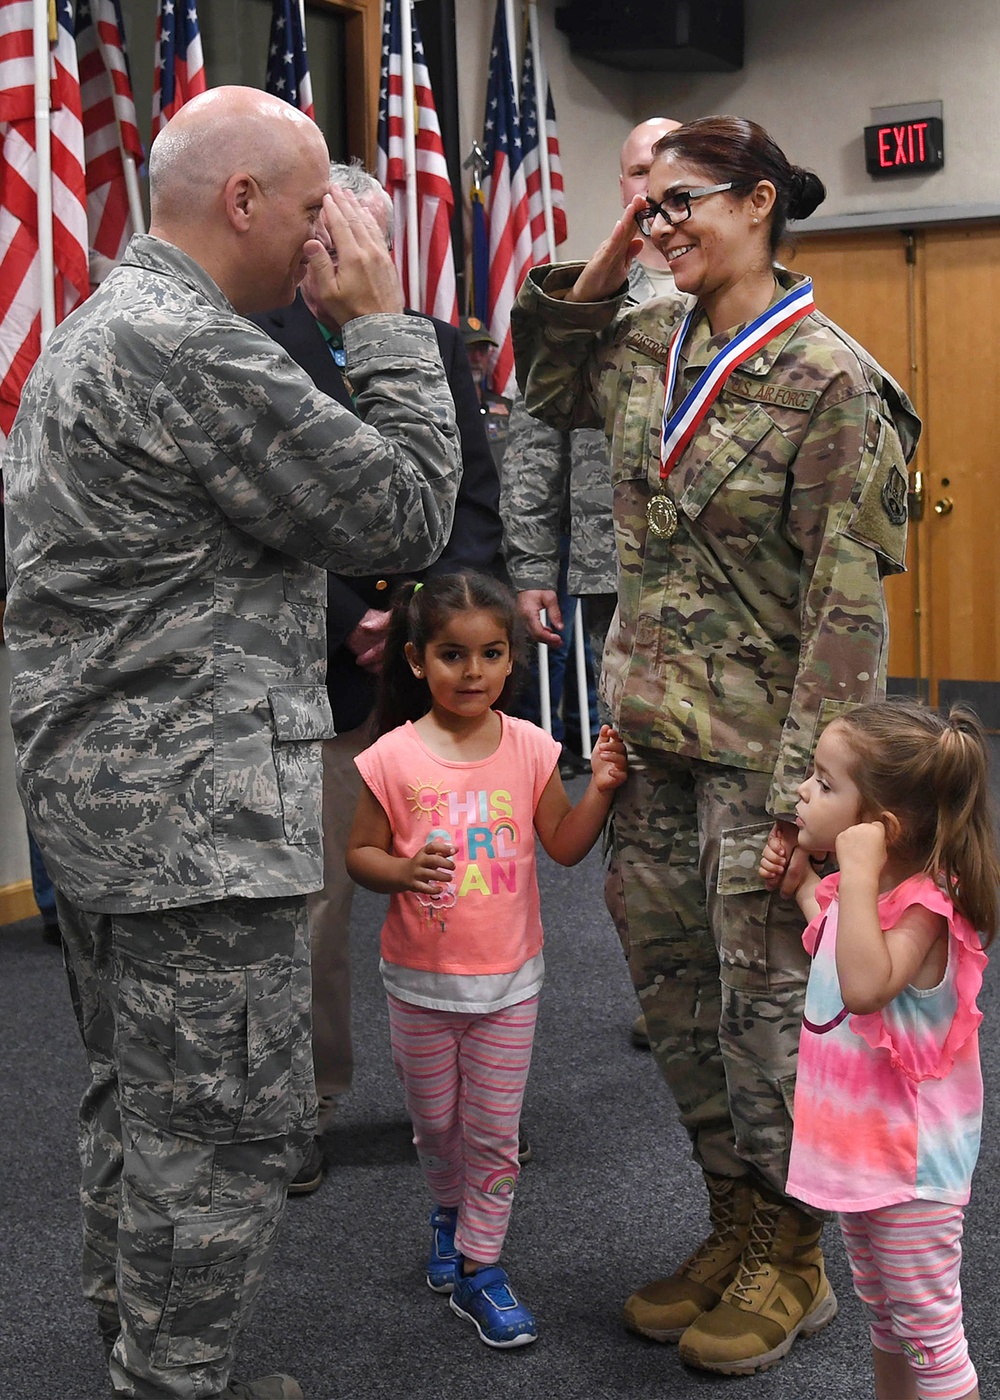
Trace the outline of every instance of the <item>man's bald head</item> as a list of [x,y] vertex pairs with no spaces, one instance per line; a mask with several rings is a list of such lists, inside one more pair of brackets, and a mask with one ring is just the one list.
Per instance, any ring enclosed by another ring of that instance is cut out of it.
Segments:
[[247,171],[266,187],[276,181],[287,168],[291,158],[312,146],[318,154],[327,151],[317,124],[288,102],[257,89],[229,86],[212,89],[187,102],[156,137],[151,149],[149,163],[151,222],[155,225],[178,218],[188,220],[200,218],[219,197],[231,174]]
[[620,187],[622,206],[627,206],[635,194],[647,192],[649,170],[652,162],[652,147],[660,138],[681,125],[678,121],[662,117],[653,117],[644,121],[632,129],[622,146],[620,164]]
[[289,303],[306,267],[305,246],[315,235],[329,178],[329,157],[324,137],[314,122],[289,103],[257,89],[232,86],[212,89],[184,105],[154,141],[150,156],[151,234],[179,247],[208,273],[239,311],[250,312]]

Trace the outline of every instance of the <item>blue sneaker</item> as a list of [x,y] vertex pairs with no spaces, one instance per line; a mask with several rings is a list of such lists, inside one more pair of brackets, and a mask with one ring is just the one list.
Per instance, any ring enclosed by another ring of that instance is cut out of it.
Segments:
[[498,1265],[483,1268],[469,1275],[462,1275],[458,1268],[449,1305],[457,1315],[473,1323],[481,1340],[492,1348],[507,1348],[526,1345],[537,1339],[536,1319],[529,1309],[519,1302],[511,1287],[506,1271]]
[[459,1258],[454,1239],[457,1220],[457,1209],[435,1206],[430,1216],[432,1238],[426,1273],[427,1284],[434,1292],[449,1295],[454,1289],[456,1268]]

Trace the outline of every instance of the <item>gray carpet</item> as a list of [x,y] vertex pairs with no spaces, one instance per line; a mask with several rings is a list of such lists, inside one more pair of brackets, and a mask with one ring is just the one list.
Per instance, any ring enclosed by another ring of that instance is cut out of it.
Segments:
[[[702,1191],[650,1056],[631,1047],[627,1030],[636,1011],[621,954],[602,903],[602,871],[595,854],[573,872],[539,858],[549,980],[545,990],[524,1121],[536,1155],[522,1174],[504,1259],[512,1278],[539,1317],[540,1341],[512,1354],[489,1350],[422,1281],[429,1208],[389,1058],[386,1016],[377,971],[377,936],[383,900],[360,892],[354,926],[356,1082],[324,1144],[331,1168],[320,1191],[289,1203],[279,1249],[240,1353],[238,1373],[246,1377],[284,1368],[297,1376],[310,1400],[436,1400],[443,1395],[498,1400],[610,1400],[741,1397],[751,1400],[864,1400],[871,1395],[864,1324],[849,1285],[837,1231],[826,1233],[830,1273],[842,1304],[839,1319],[817,1338],[799,1342],[781,1366],[750,1379],[726,1379],[684,1369],[675,1350],[629,1336],[620,1323],[621,1304],[630,1289],[668,1269],[697,1242],[704,1228]],[[0,1257],[0,1400],[96,1400],[109,1394],[94,1324],[78,1295],[74,1112],[84,1068],[57,950],[43,944],[37,922],[0,928],[0,1036],[3,1046],[3,1248]],[[987,976],[983,1055],[988,1097],[985,1140],[967,1223],[964,1281],[968,1330],[985,1397],[1000,1394],[1000,1351],[995,1320],[1000,1299],[1000,1135],[996,1122],[1000,1027],[996,975]]]

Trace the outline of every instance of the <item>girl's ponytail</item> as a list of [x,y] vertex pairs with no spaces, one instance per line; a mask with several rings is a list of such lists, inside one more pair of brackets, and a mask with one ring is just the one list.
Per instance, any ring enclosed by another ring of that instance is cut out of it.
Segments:
[[893,849],[944,885],[956,908],[967,917],[988,943],[996,933],[1000,912],[1000,857],[989,791],[988,750],[982,727],[973,713],[954,706],[946,719],[929,707],[907,700],[893,700],[859,707],[835,721],[845,727],[858,761],[852,774],[866,812],[892,811],[902,827]]
[[405,648],[415,629],[411,621],[410,614],[422,585],[410,579],[398,585],[393,595],[387,636],[383,656],[372,723],[373,739],[425,714],[430,707],[430,694],[426,681],[415,676],[407,658]]
[[953,706],[940,733],[935,752],[934,790],[937,795],[937,825],[931,866],[942,874],[950,897],[983,936],[985,945],[994,937],[1000,917],[1000,859],[997,852],[994,818],[989,797],[988,754],[984,733],[978,719],[970,712]]

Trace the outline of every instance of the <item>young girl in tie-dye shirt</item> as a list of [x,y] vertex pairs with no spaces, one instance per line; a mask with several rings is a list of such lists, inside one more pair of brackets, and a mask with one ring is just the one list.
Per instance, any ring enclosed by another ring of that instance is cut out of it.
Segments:
[[[948,719],[916,704],[888,702],[859,708],[830,723],[817,744],[813,771],[798,791],[798,851],[787,850],[777,826],[770,836],[760,870],[768,884],[796,897],[809,923],[803,939],[812,960],[799,1053],[787,1193],[813,1206],[838,1211],[857,1293],[869,1311],[877,1400],[978,1400],[979,1390],[964,1334],[959,1283],[963,1213],[979,1148],[983,1094],[978,1047],[978,994],[986,961],[983,948],[997,928],[1000,866],[988,800],[988,756],[982,732],[974,716],[954,709]],[[821,880],[808,858],[835,854],[840,871]]]
[[540,728],[501,712],[517,649],[518,622],[514,595],[490,576],[469,572],[403,585],[393,605],[376,707],[377,741],[355,760],[364,781],[347,853],[347,870],[361,885],[392,895],[381,937],[381,970],[388,997],[393,1059],[406,1093],[417,1150],[434,1202],[426,1279],[433,1291],[451,1295],[451,1306],[492,1347],[519,1347],[535,1340],[535,1315],[519,1300],[499,1262],[518,1172],[518,1120],[530,1059],[543,970],[541,925],[535,865],[535,835],[552,858],[568,866],[584,858],[602,829],[615,789],[626,780],[626,749],[613,729],[603,727],[591,759],[592,777],[577,805],[571,806],[558,772],[559,745]]

